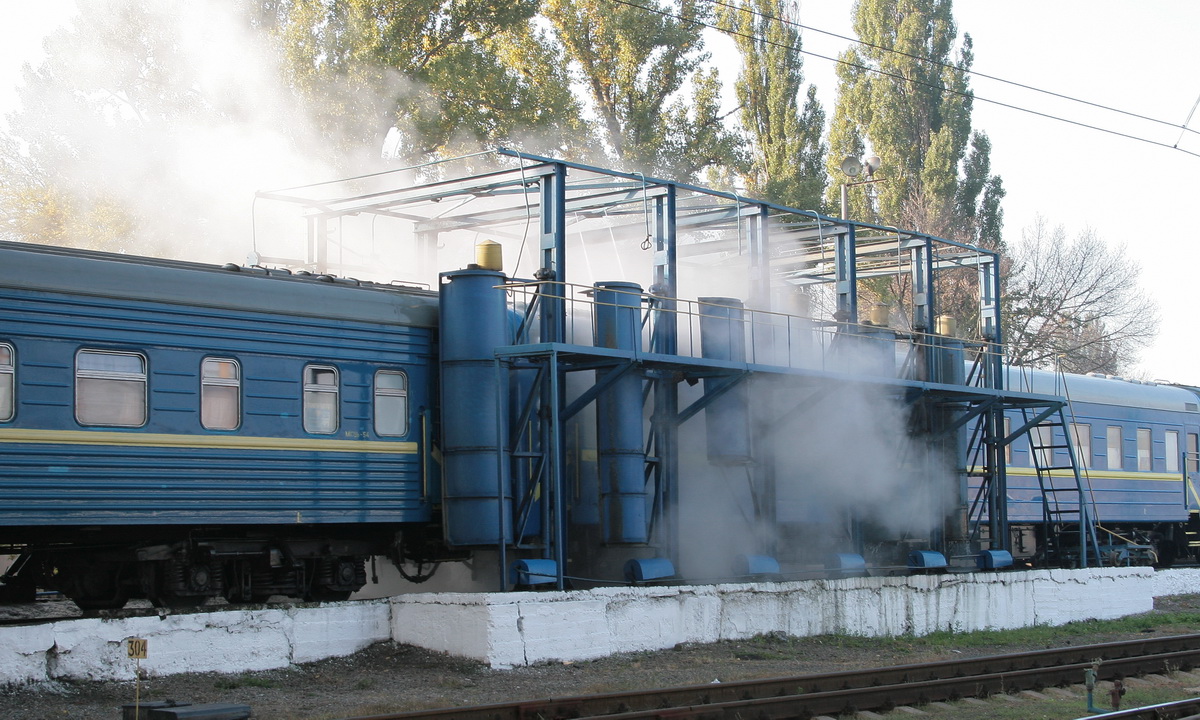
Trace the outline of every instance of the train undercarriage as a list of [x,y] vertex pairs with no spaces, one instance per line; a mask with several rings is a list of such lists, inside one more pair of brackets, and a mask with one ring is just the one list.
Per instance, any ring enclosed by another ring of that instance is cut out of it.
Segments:
[[367,583],[367,565],[377,556],[385,556],[400,564],[406,562],[435,563],[425,529],[409,533],[391,528],[375,534],[365,533],[363,528],[310,528],[307,532],[273,533],[225,527],[190,530],[185,536],[173,531],[125,533],[120,529],[83,528],[74,533],[75,541],[0,547],[0,553],[11,552],[16,558],[0,579],[0,602],[33,602],[38,591],[57,591],[85,610],[118,609],[132,599],[148,599],[155,607],[182,608],[198,606],[213,597],[233,603],[264,603],[274,595],[313,601],[344,601]]

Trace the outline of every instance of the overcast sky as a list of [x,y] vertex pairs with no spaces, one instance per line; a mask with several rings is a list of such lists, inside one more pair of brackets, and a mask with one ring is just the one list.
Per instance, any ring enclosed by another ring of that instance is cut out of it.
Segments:
[[[1128,255],[1142,265],[1144,286],[1159,303],[1163,323],[1158,341],[1142,355],[1141,369],[1151,377],[1200,386],[1200,343],[1194,314],[1200,287],[1200,225],[1192,216],[1200,202],[1200,157],[1000,107],[983,100],[995,100],[1148,139],[1200,154],[1200,136],[1178,130],[977,78],[971,81],[977,97],[972,125],[991,137],[993,170],[1002,176],[1007,193],[1004,203],[1006,237],[1014,241],[1038,214],[1073,235],[1089,226],[1110,244],[1126,244]],[[973,35],[976,71],[1181,125],[1200,96],[1200,3],[1192,0],[1146,0],[1142,2],[1107,0],[960,0],[954,4],[959,31]],[[0,116],[13,110],[21,63],[39,61],[42,37],[72,16],[74,0],[3,0],[5,23],[0,26]],[[849,0],[800,0],[802,24],[852,36]],[[832,62],[810,56],[806,61],[806,78],[817,85],[828,114],[832,112],[836,87]],[[804,50],[835,57],[848,43],[806,30]],[[1200,112],[1190,126],[1200,128]]]
[[[992,141],[992,167],[1004,180],[1005,237],[1012,241],[1040,215],[1074,235],[1088,226],[1110,244],[1125,244],[1129,256],[1141,264],[1143,285],[1160,305],[1162,324],[1157,342],[1142,354],[1141,368],[1151,377],[1200,386],[1200,331],[1195,316],[1200,291],[1200,226],[1192,216],[1200,207],[1200,157],[1011,110],[976,99],[972,126],[987,133]],[[1182,125],[1200,95],[1200,3],[1192,0],[1147,0],[1139,3],[1110,0],[956,0],[953,10],[960,33],[969,33],[974,41],[974,71]],[[1181,131],[974,77],[971,82],[977,96],[1173,145]],[[800,0],[802,25],[853,36],[847,0]],[[805,62],[807,80],[816,84],[827,109],[831,114],[837,86],[832,62],[809,56]],[[803,49],[835,57],[847,42],[806,30]],[[1200,136],[1188,132],[1178,147],[1200,155]],[[1200,129],[1200,110],[1189,127]]]

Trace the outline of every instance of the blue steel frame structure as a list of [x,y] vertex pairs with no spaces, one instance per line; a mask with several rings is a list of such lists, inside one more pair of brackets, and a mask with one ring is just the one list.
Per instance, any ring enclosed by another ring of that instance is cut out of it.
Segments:
[[[410,223],[420,262],[434,258],[438,240],[458,232],[489,232],[537,219],[537,271],[523,285],[536,289],[523,326],[538,331],[495,351],[498,392],[510,393],[508,379],[518,368],[534,372],[537,380],[527,385],[520,417],[532,426],[519,428],[499,451],[508,461],[500,474],[511,472],[518,441],[531,448],[541,502],[540,553],[555,564],[555,585],[565,587],[567,527],[564,424],[625,372],[643,372],[652,404],[647,452],[647,483],[653,485],[653,542],[668,559],[678,553],[679,427],[730,388],[755,374],[784,374],[817,387],[828,381],[877,384],[909,402],[951,409],[935,432],[948,437],[973,424],[974,474],[980,476],[985,510],[975,521],[988,524],[993,549],[1008,549],[1004,447],[1028,431],[1034,422],[1004,434],[1004,411],[1026,407],[1039,422],[1062,412],[1065,400],[1057,396],[1004,389],[999,292],[999,256],[994,251],[921,233],[842,219],[691,185],[500,148],[459,159],[477,168],[451,177],[446,165],[426,166],[345,181],[340,195],[332,183],[260,193],[258,198],[297,204],[304,207],[312,240],[304,266],[322,272],[330,254],[320,243],[332,221],[367,214]],[[692,357],[681,351],[679,329],[681,259],[725,253],[745,259],[750,311],[772,311],[772,287],[830,285],[836,307],[831,324],[840,333],[856,334],[860,283],[871,278],[901,276],[911,283],[911,338],[932,338],[941,272],[974,268],[978,275],[980,328],[974,343],[976,370],[964,385],[937,381],[933,350],[918,351],[914,377],[863,377],[762,362],[753,356],[739,363]],[[601,217],[648,228],[643,248],[653,251],[653,272],[647,295],[651,341],[647,352],[603,348],[575,341],[568,323],[568,288],[577,268],[569,256],[568,219]],[[716,377],[725,380],[687,407],[680,408],[679,382]],[[574,399],[565,394],[565,377],[580,370],[599,370],[596,383]],[[399,188],[355,189],[423,172],[427,177]],[[500,518],[500,585],[510,587],[503,528],[508,518]],[[774,483],[772,462],[758,462],[753,468],[765,488]],[[494,200],[482,211],[469,206],[473,198]],[[1081,492],[1081,526],[1091,521]],[[967,481],[963,475],[959,503],[966,507]],[[1078,562],[1088,564],[1083,531]],[[449,199],[461,199],[461,205],[446,211]],[[684,230],[692,235],[692,242],[680,242]]]

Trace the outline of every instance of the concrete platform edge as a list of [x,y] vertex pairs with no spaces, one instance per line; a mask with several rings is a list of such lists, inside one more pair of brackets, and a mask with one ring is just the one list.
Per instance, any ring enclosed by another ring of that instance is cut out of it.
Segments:
[[126,657],[125,638],[142,636],[149,641],[149,655],[140,665],[149,676],[202,672],[235,673],[271,669],[353,653],[377,642],[393,640],[505,668],[548,662],[585,660],[625,652],[665,649],[680,643],[703,643],[775,633],[797,636],[836,633],[864,636],[922,635],[939,630],[965,631],[1062,624],[1076,620],[1113,618],[1149,611],[1158,596],[1200,593],[1200,568],[1152,572],[1149,568],[1110,568],[735,584],[673,587],[604,588],[585,591],[551,592],[413,594],[338,604],[117,619],[80,619],[43,625],[0,627],[0,686],[64,680],[131,680],[135,662]]

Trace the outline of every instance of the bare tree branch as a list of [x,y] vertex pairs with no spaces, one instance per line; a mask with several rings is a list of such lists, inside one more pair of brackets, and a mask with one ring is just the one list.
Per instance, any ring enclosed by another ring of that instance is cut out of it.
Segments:
[[1089,227],[1069,240],[1063,226],[1051,226],[1040,216],[1030,228],[1023,229],[1021,242],[1012,249],[1013,262],[1004,299],[1009,361],[1017,365],[1049,367],[1056,366],[1071,372],[1118,373],[1136,361],[1137,352],[1155,338],[1159,322],[1156,304],[1139,287],[1140,266],[1127,257],[1123,246],[1109,246]]

